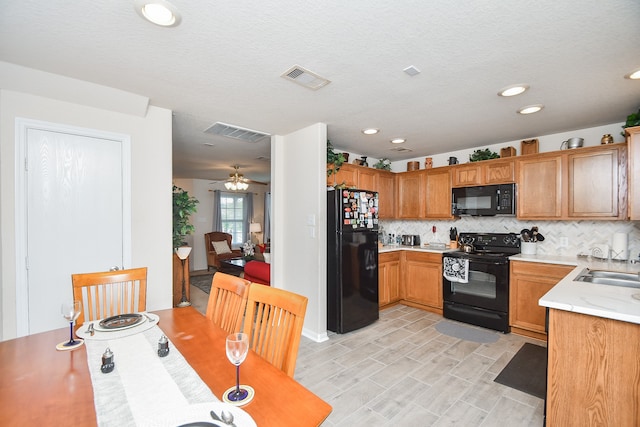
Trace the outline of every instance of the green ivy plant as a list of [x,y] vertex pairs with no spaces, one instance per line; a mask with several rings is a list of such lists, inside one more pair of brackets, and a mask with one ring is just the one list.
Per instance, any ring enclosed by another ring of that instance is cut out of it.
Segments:
[[188,192],[174,185],[173,188],[173,245],[174,249],[184,245],[184,237],[194,232],[196,228],[190,223],[189,219],[192,214],[196,212],[199,201],[194,197],[189,196]]
[[390,171],[391,169],[391,162],[390,160],[386,158],[382,158],[377,162],[373,165],[374,168],[384,170]]
[[[639,108],[638,112],[630,114],[627,118],[625,124],[621,127],[625,128],[630,127],[640,126],[640,110]],[[626,136],[624,130],[623,132],[621,132],[622,136]]]
[[326,159],[327,167],[327,177],[337,173],[342,165],[346,161],[342,153],[336,153],[330,141],[331,140],[327,140],[327,161]]
[[472,162],[499,158],[499,155],[495,152],[494,152],[487,148],[487,149],[480,150],[476,150],[472,153],[474,154],[469,155],[469,160]]

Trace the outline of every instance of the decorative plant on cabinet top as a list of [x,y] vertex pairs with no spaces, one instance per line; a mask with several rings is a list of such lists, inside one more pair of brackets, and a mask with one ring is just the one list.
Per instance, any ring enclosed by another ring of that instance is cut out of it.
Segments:
[[330,141],[327,139],[327,157],[326,161],[327,165],[327,177],[337,173],[342,165],[346,161],[342,153],[336,153]]

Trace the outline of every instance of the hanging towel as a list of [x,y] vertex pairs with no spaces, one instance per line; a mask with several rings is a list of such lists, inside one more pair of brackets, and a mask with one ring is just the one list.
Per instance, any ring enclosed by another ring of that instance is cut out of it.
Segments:
[[443,276],[451,282],[468,283],[468,275],[469,261],[468,259],[449,257],[443,257]]

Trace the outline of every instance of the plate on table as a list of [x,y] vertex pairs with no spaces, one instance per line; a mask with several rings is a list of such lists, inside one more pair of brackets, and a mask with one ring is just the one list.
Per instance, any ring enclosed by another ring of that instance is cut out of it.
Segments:
[[216,421],[209,412],[214,411],[219,418],[222,410],[226,410],[232,414],[234,418],[233,423],[237,427],[257,427],[256,423],[249,414],[240,408],[228,404],[223,402],[210,402],[208,403],[200,403],[186,406],[180,409],[172,408],[153,417],[153,419],[147,420],[143,423],[144,426],[165,427],[193,427],[217,425],[221,427],[228,427],[228,425],[221,421]]
[[145,318],[141,314],[135,313],[128,313],[109,317],[102,320],[98,323],[98,328],[108,331],[113,330],[120,330],[130,328],[144,322]]

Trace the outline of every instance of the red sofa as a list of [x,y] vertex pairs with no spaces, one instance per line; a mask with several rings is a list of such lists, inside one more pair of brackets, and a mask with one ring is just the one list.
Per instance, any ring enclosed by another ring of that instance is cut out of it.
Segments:
[[252,261],[247,262],[244,268],[244,279],[252,282],[259,283],[265,285],[270,286],[270,264],[264,262],[252,260]]

